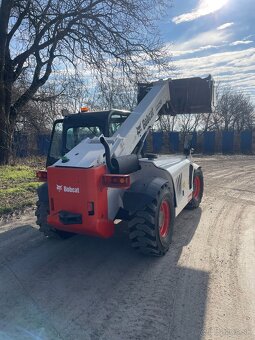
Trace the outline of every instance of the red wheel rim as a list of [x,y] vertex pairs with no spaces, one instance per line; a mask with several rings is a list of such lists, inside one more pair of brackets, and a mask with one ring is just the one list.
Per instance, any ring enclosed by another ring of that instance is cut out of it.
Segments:
[[193,197],[194,199],[198,200],[200,196],[201,186],[201,182],[199,177],[197,175],[194,179]]
[[169,204],[167,200],[163,200],[161,203],[159,213],[159,229],[160,235],[161,237],[165,237],[167,236],[169,232],[170,218],[170,209]]

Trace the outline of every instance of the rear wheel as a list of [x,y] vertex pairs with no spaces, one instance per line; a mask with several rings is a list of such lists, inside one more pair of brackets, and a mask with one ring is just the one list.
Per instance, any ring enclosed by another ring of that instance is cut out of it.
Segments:
[[74,235],[75,234],[64,231],[58,230],[54,228],[51,227],[47,222],[47,217],[49,213],[49,206],[47,202],[43,202],[39,200],[36,202],[37,208],[35,212],[36,218],[37,216],[36,224],[40,226],[39,231],[43,232],[46,237],[50,238],[61,239],[65,239],[70,237]]
[[193,180],[193,190],[192,197],[191,201],[187,204],[186,208],[189,209],[193,209],[198,208],[201,202],[203,195],[204,183],[203,178],[203,174],[201,169],[199,168],[194,171]]
[[167,252],[172,239],[175,216],[175,210],[172,190],[165,184],[159,191],[153,202],[145,206],[144,209],[135,213],[132,219],[129,223],[129,237],[131,241],[131,245],[137,250],[142,253],[157,256],[162,256]]

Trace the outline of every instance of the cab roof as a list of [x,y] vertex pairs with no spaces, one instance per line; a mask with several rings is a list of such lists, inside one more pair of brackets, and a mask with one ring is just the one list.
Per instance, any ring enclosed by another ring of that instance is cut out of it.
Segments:
[[110,115],[113,114],[120,114],[124,116],[128,116],[130,113],[130,111],[113,109],[112,110],[94,111],[78,112],[80,113],[66,115],[66,116],[63,118],[67,120],[78,119],[76,120],[84,119],[85,117],[91,120],[95,119],[96,120],[107,120]]

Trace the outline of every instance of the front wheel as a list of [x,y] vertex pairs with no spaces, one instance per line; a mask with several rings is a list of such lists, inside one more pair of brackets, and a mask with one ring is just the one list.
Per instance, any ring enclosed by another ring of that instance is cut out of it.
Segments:
[[198,208],[201,202],[203,195],[204,186],[203,175],[201,168],[199,168],[195,170],[193,176],[193,189],[192,198],[185,208],[189,209],[194,209]]
[[172,239],[175,216],[174,197],[172,190],[165,184],[159,191],[153,202],[145,206],[144,209],[135,213],[132,219],[129,223],[129,238],[130,238],[132,247],[142,253],[154,256],[162,256],[167,252]]

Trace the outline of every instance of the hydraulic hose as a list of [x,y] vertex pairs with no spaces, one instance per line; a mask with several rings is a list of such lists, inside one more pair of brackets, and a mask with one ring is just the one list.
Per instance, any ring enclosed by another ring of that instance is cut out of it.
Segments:
[[104,137],[102,137],[104,136],[100,137],[100,141],[104,147],[105,149],[105,154],[106,164],[111,174],[129,174],[139,170],[140,168],[139,162],[138,158],[136,154],[127,155],[111,158],[109,145],[108,144]]
[[104,146],[105,150],[105,152],[106,164],[111,174],[112,173],[116,173],[116,169],[113,167],[111,159],[110,150],[109,146],[107,142],[103,136],[101,136],[100,139],[101,144]]

